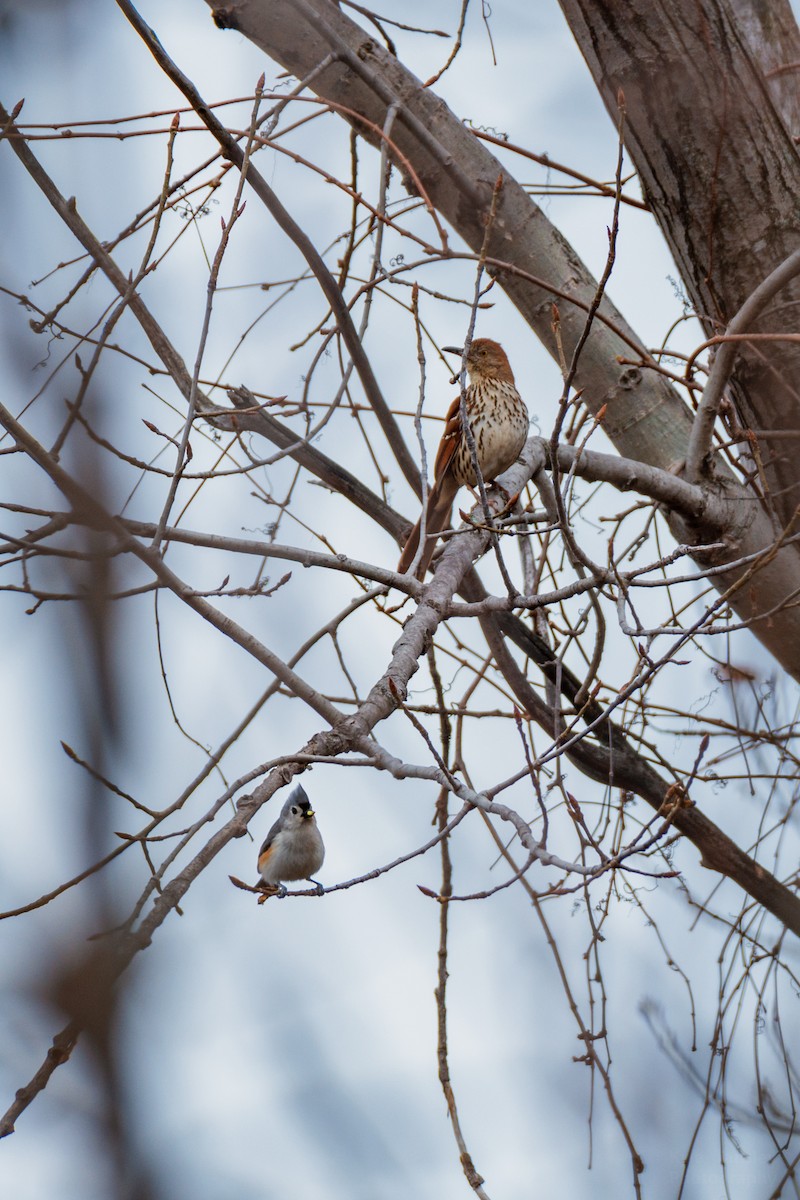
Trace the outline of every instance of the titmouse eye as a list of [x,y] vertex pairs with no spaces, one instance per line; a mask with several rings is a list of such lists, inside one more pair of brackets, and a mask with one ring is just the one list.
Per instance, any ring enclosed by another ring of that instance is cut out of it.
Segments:
[[297,806],[292,806],[291,812],[295,815],[297,815],[300,810]]

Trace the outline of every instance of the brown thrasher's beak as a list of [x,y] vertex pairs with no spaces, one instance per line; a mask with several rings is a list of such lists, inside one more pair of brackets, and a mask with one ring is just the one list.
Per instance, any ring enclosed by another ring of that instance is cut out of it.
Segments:
[[[446,347],[442,347],[442,351],[444,352],[456,354],[463,358],[464,348],[462,347],[456,347],[448,346]],[[455,385],[459,380],[461,367],[458,372],[450,380],[450,385]]]

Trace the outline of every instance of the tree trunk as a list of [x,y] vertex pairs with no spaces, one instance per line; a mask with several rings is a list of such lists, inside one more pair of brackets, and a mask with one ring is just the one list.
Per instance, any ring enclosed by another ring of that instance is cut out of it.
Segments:
[[[759,283],[799,246],[800,159],[788,127],[798,124],[797,74],[772,75],[768,84],[763,71],[800,57],[800,34],[785,0],[699,0],[559,0],[610,114],[615,115],[619,88],[624,90],[626,109],[625,144],[642,182],[643,192],[667,240],[695,308],[709,337],[719,334]],[[742,351],[731,383],[743,425],[757,432],[762,462],[780,524],[787,525],[800,501],[800,481],[795,465],[800,435],[800,344],[783,342],[761,342]],[[794,332],[800,293],[800,281],[789,284],[752,332]]]

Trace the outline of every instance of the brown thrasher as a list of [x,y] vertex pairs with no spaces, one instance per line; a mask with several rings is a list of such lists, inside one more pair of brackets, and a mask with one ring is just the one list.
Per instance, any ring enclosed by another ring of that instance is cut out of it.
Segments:
[[[513,373],[503,348],[492,339],[478,338],[470,344],[466,362],[470,382],[466,390],[466,409],[481,475],[486,483],[490,483],[516,460],[524,446],[528,429],[527,409],[516,388]],[[462,425],[459,396],[450,406],[434,466],[434,482],[428,496],[426,515],[426,540],[416,573],[418,579],[423,579],[435,548],[437,536],[449,525],[455,495],[461,486],[474,488],[477,484],[472,456]],[[420,526],[419,521],[408,538],[398,565],[398,572],[405,574],[410,567],[419,546]],[[445,351],[462,354],[463,350],[444,346]]]

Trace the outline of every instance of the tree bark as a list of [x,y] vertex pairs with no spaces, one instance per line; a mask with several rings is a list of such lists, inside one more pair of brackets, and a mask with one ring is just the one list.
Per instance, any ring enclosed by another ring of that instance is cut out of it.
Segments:
[[[709,337],[719,334],[759,283],[800,245],[797,198],[800,193],[800,160],[789,128],[797,123],[797,74],[764,76],[799,51],[800,38],[794,18],[783,0],[693,0],[559,0],[610,114],[615,115],[619,88],[624,90],[626,109],[625,143],[641,180],[643,192],[667,240],[695,308]],[[800,344],[772,341],[742,349],[731,381],[743,425],[758,432],[760,454],[778,518],[785,526],[800,502],[800,484],[796,464],[798,442],[785,434],[800,435]],[[800,281],[793,282],[755,325],[752,332],[795,332]],[[769,431],[782,431],[781,439],[770,438]]]
[[800,31],[788,0],[731,0],[731,7],[767,84],[773,102],[793,140],[800,132]]

